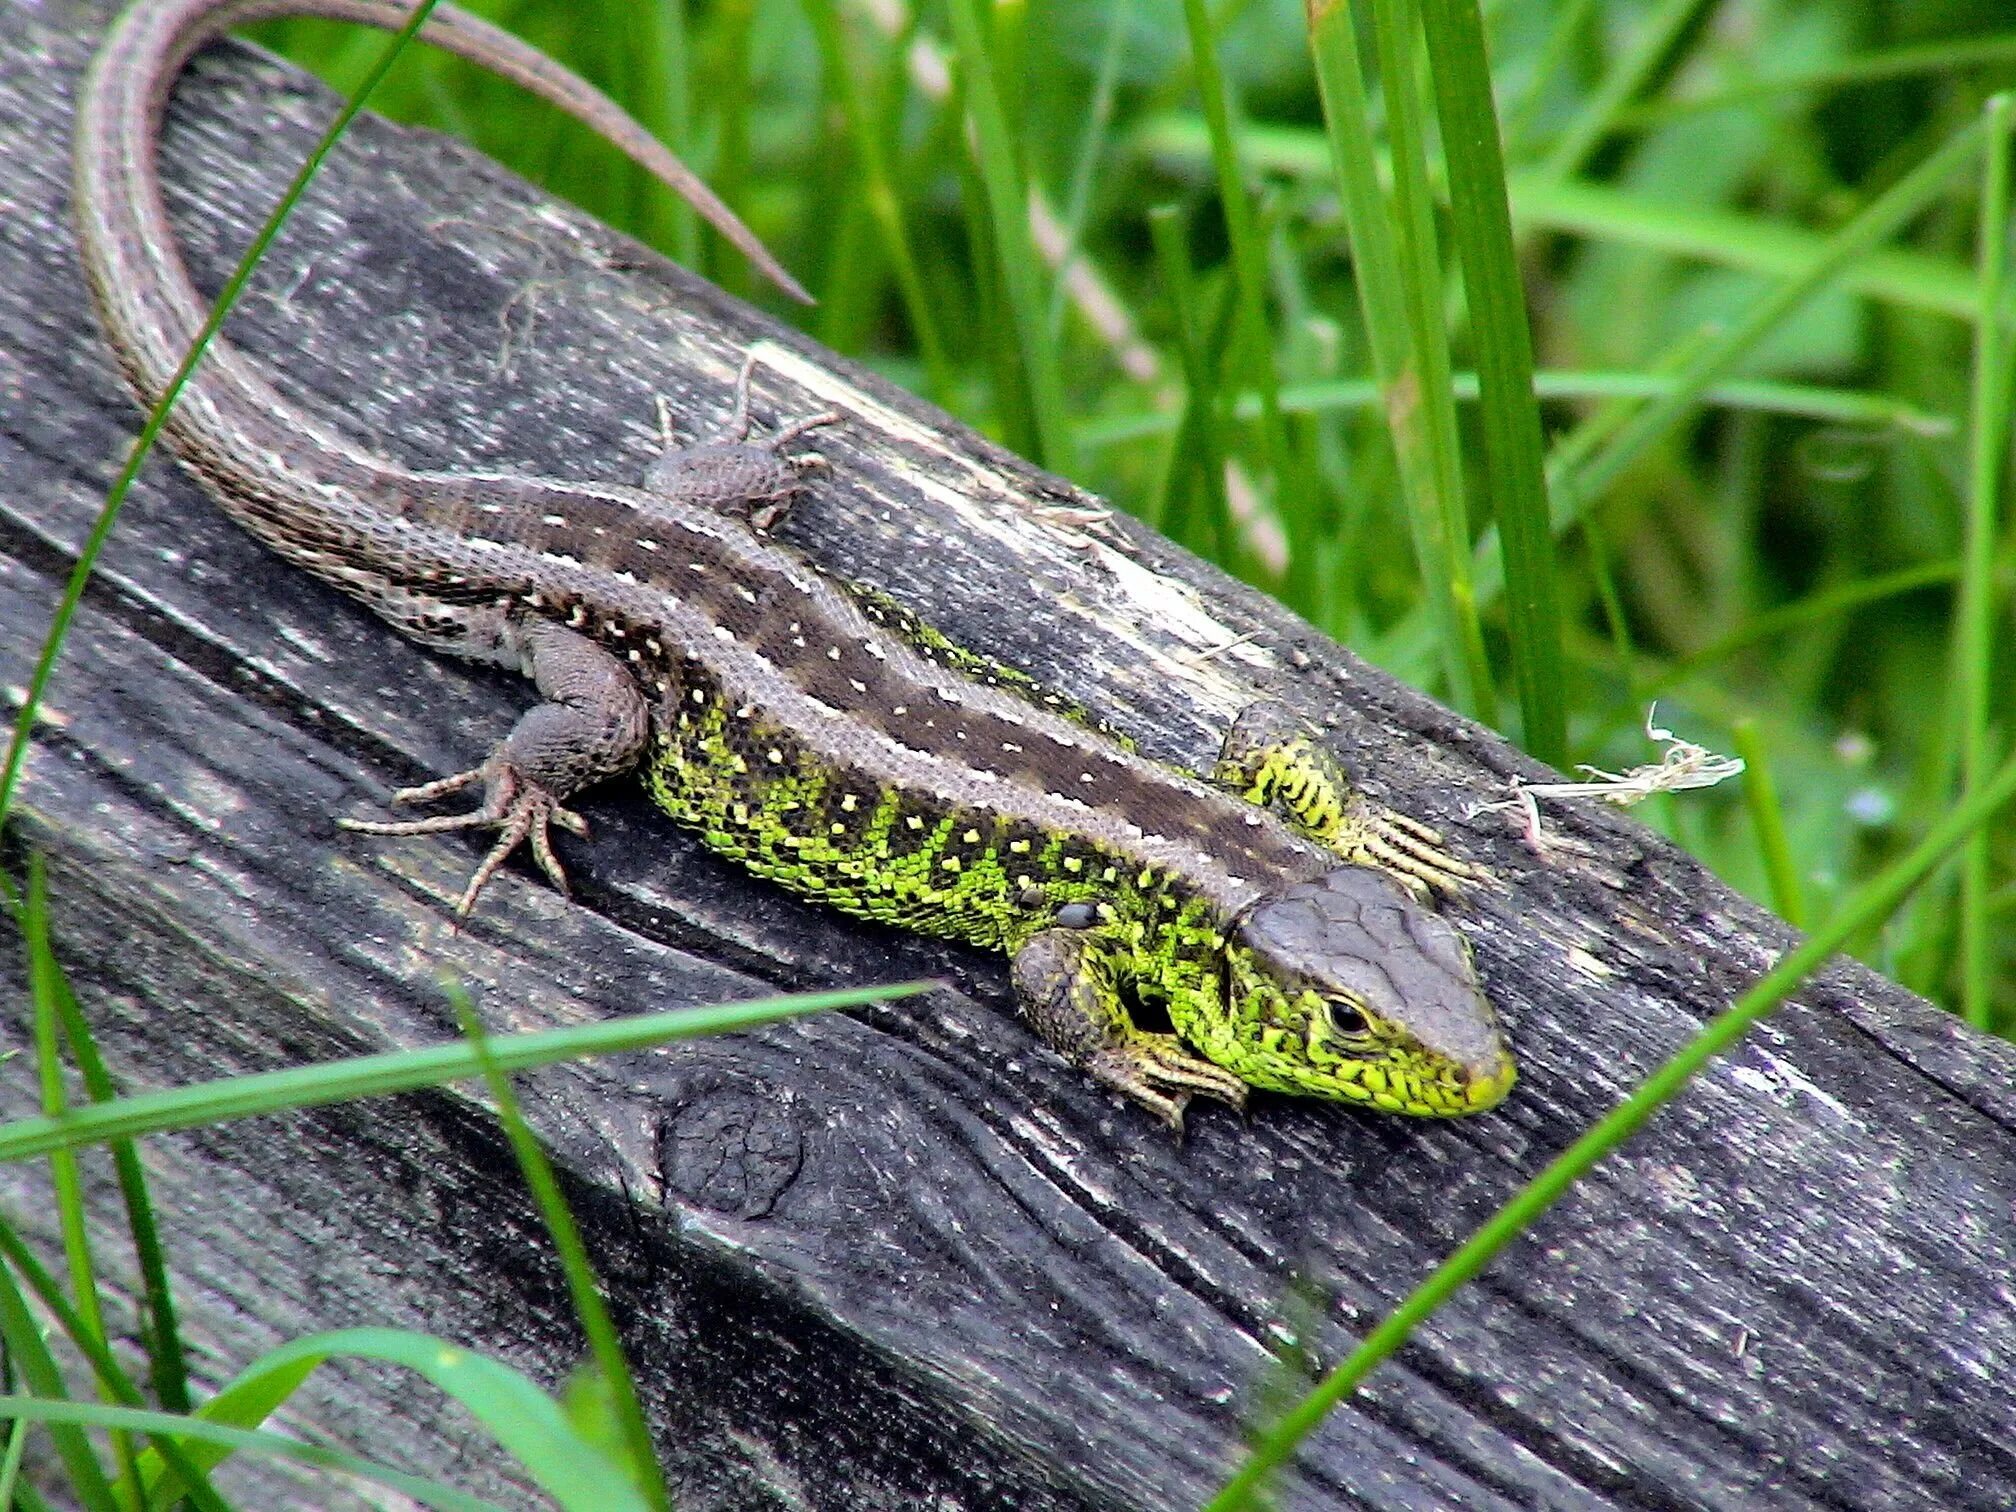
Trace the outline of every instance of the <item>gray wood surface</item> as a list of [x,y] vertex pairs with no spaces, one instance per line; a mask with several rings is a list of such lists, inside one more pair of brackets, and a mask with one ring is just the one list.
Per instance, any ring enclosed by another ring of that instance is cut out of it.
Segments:
[[[1786,948],[1788,931],[1636,824],[1607,813],[1563,815],[1559,830],[1591,851],[1540,863],[1498,817],[1463,817],[1530,762],[1124,519],[1090,534],[1054,507],[1091,501],[447,142],[365,120],[293,223],[234,331],[297,395],[400,458],[634,481],[650,452],[655,391],[694,429],[717,421],[741,350],[761,344],[770,413],[839,404],[850,418],[819,441],[835,466],[787,526],[808,553],[913,602],[954,635],[1074,692],[1167,757],[1202,762],[1238,705],[1265,690],[1323,717],[1370,785],[1511,883],[1458,912],[1517,1042],[1525,1079],[1500,1112],[1431,1125],[1264,1097],[1249,1120],[1202,1108],[1182,1145],[1051,1057],[1015,1017],[999,961],[843,921],[714,861],[620,784],[588,799],[593,842],[568,844],[574,903],[514,866],[459,932],[449,914],[477,842],[367,840],[333,828],[400,785],[468,765],[515,717],[521,684],[427,656],[243,539],[165,458],[135,492],[71,639],[3,860],[50,859],[61,953],[125,1083],[147,1087],[441,1039],[451,1031],[437,975],[460,976],[499,1032],[791,988],[943,975],[953,985],[926,998],[529,1078],[527,1100],[558,1156],[627,1330],[685,1507],[1185,1508],[1225,1473],[1297,1285],[1322,1299],[1309,1344],[1326,1366],[1507,1195]],[[2006,1508],[2016,1496],[2015,1056],[1863,969],[1842,964],[1702,1080],[1450,1307],[1310,1444],[1282,1499],[1294,1508]],[[558,1280],[491,1123],[459,1089],[148,1142],[198,1373],[213,1385],[266,1345],[317,1328],[376,1322],[426,1328],[559,1380],[579,1352]],[[66,217],[70,98],[104,8],[6,3],[0,67],[0,687],[23,685],[61,582],[136,425],[91,321]],[[199,280],[212,289],[330,107],[324,92],[240,48],[207,55],[178,96],[167,150],[172,196]],[[516,1504],[536,1505],[453,1409],[394,1375],[349,1369],[318,1382],[288,1421]],[[248,1505],[334,1507],[397,1503],[246,1469]],[[41,1173],[0,1170],[9,1219],[50,1237]],[[1,942],[0,1049],[24,1042],[19,949]],[[28,1112],[34,1092],[19,1060],[0,1076],[0,1115]]]

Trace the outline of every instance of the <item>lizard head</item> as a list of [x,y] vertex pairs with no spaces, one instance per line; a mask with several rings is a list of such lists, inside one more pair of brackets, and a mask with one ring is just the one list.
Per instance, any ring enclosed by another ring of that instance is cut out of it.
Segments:
[[1264,898],[1246,911],[1227,942],[1228,1019],[1197,1037],[1210,1058],[1253,1085],[1296,1094],[1362,1102],[1385,1111],[1449,1117],[1488,1109],[1504,1098],[1516,1073],[1494,1012],[1482,993],[1467,943],[1448,923],[1379,870],[1347,865]]

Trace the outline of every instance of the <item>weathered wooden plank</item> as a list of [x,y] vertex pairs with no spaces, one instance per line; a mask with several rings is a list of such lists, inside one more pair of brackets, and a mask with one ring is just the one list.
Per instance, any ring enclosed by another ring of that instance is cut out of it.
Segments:
[[[718,418],[741,350],[760,343],[770,405],[850,411],[819,443],[836,465],[787,527],[812,555],[913,602],[954,634],[1078,694],[1168,757],[1201,762],[1235,708],[1263,689],[1325,717],[1373,785],[1511,882],[1459,914],[1521,1051],[1525,1081],[1501,1112],[1451,1125],[1409,1124],[1274,1098],[1247,1121],[1201,1109],[1183,1146],[1052,1059],[1015,1018],[997,961],[841,921],[701,854],[627,788],[595,795],[572,905],[515,869],[459,933],[447,911],[474,853],[454,842],[373,843],[332,828],[397,785],[468,764],[523,702],[513,681],[430,658],[264,556],[164,461],[136,494],[69,650],[13,841],[51,856],[63,953],[124,1077],[145,1086],[443,1037],[438,971],[461,976],[500,1031],[767,990],[943,974],[956,987],[902,1004],[531,1078],[531,1095],[608,1273],[688,1505],[1185,1507],[1230,1464],[1274,1321],[1298,1277],[1328,1298],[1313,1348],[1327,1363],[1512,1189],[1783,951],[1789,933],[1635,824],[1603,814],[1562,821],[1594,854],[1538,862],[1497,818],[1465,819],[1523,760],[1124,519],[1091,534],[1048,506],[1090,501],[447,143],[366,121],[291,228],[235,334],[342,424],[406,460],[634,480],[651,450],[654,391],[698,429]],[[2016,1056],[1859,968],[1841,966],[1689,1093],[1447,1312],[1307,1451],[1288,1506],[1993,1507],[2008,1501],[2016,1316],[2001,1288],[2016,1256]],[[205,1381],[282,1336],[366,1320],[428,1327],[557,1379],[577,1352],[560,1291],[492,1132],[461,1094],[443,1093],[152,1143]],[[104,10],[82,2],[11,14],[0,59],[0,684],[24,683],[48,608],[134,423],[91,324],[64,215],[69,96]],[[213,287],[327,107],[322,93],[242,51],[212,55],[180,94],[167,151],[173,199],[199,280]],[[323,1388],[296,1420],[508,1498],[468,1429],[396,1380],[353,1371]],[[36,1178],[7,1171],[0,1202],[35,1227]],[[0,1112],[25,1111],[32,1089],[0,1080]],[[18,991],[6,994],[5,1044],[22,1039]]]

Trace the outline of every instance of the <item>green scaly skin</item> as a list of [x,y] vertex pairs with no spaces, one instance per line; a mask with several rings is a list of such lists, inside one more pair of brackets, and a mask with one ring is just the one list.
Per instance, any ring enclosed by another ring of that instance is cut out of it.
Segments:
[[[1462,1017],[1474,1013],[1488,1030],[1467,1067],[1420,1044],[1418,1031],[1367,999],[1274,959],[1179,871],[1133,865],[1067,828],[1044,828],[997,808],[850,776],[787,725],[740,712],[700,670],[689,668],[676,708],[659,719],[643,769],[656,803],[716,851],[767,880],[861,918],[1002,952],[1015,962],[1016,989],[1044,1037],[1070,1058],[1180,1128],[1184,1104],[1198,1092],[1240,1105],[1248,1086],[1354,1102],[1403,1114],[1454,1117],[1501,1101],[1515,1077],[1460,941],[1446,926],[1430,941]],[[1368,893],[1373,904],[1410,926],[1429,918],[1418,901],[1488,878],[1442,850],[1433,831],[1369,803],[1309,729],[1280,705],[1259,703],[1232,728],[1210,782],[1280,818],[1339,857],[1405,885]],[[1068,719],[1132,755],[1135,744],[1021,672],[959,646],[879,591],[847,587],[865,619],[897,635],[931,662]],[[1136,1027],[1139,1005],[1166,1015],[1174,1035]],[[1372,948],[1418,956],[1422,946],[1403,931]]]
[[[1094,923],[1071,933],[1085,945],[1073,968],[1092,997],[1079,1010],[1122,1028],[1123,1043],[1169,1053],[1176,1076],[1187,1057],[1161,1037],[1133,1028],[1129,997],[1166,1013],[1176,1036],[1248,1086],[1355,1102],[1393,1113],[1452,1117],[1491,1107],[1510,1089],[1514,1074],[1508,1057],[1497,1075],[1465,1080],[1411,1049],[1409,1034],[1359,1006],[1349,1027],[1338,1025],[1334,998],[1314,986],[1283,981],[1252,947],[1234,940],[1180,875],[1117,865],[1068,832],[1049,832],[955,805],[919,802],[892,788],[868,791],[842,780],[787,729],[737,720],[721,698],[696,686],[646,756],[646,784],[660,807],[722,855],[771,882],[859,917],[1016,956],[1070,905],[1089,907]],[[1330,757],[1298,730],[1292,740],[1226,756],[1217,772],[1251,801],[1289,800],[1301,828],[1349,860],[1371,863],[1419,891],[1482,880],[1482,874],[1433,848],[1431,834],[1348,791]],[[1181,1102],[1152,1084],[1122,1088],[1180,1128]],[[1176,1088],[1241,1101],[1239,1091],[1203,1076]]]

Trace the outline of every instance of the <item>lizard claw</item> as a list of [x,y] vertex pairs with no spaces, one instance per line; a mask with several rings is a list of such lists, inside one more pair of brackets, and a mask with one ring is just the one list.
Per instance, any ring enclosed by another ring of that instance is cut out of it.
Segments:
[[1212,1097],[1244,1114],[1249,1086],[1233,1074],[1193,1054],[1171,1035],[1137,1031],[1123,1042],[1098,1049],[1079,1063],[1096,1080],[1126,1096],[1159,1117],[1180,1139],[1184,1132],[1184,1117],[1188,1104],[1197,1094]]
[[493,762],[434,782],[399,790],[392,797],[394,803],[426,802],[481,782],[487,787],[483,806],[468,813],[405,821],[337,820],[339,827],[355,832],[386,836],[414,836],[496,826],[500,831],[496,842],[480,864],[454,906],[457,917],[468,918],[482,890],[518,846],[529,841],[533,859],[563,897],[571,896],[565,873],[551,845],[550,830],[554,824],[584,839],[589,831],[586,819],[564,805],[553,793],[506,762]]
[[1351,824],[1338,847],[1349,859],[1387,871],[1423,901],[1430,901],[1435,893],[1458,897],[1466,887],[1496,888],[1501,885],[1490,872],[1458,857],[1445,848],[1440,832],[1406,815],[1371,803],[1361,797],[1353,801],[1348,817]]

